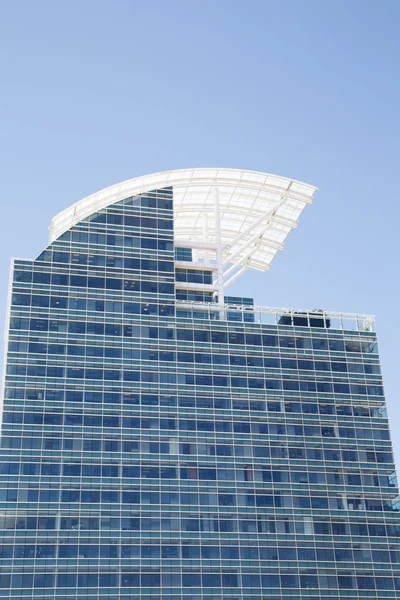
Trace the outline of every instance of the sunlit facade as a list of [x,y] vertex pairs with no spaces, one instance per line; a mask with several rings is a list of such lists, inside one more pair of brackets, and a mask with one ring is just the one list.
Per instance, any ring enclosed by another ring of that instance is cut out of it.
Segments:
[[201,169],[167,172],[133,180],[97,193],[68,209],[53,219],[49,246],[34,260],[14,260],[7,321],[1,461],[1,553],[0,598],[148,600],[202,600],[389,599],[400,597],[400,526],[398,493],[373,319],[369,316],[256,307],[250,298],[229,296],[228,285],[249,267],[266,272],[316,190],[293,180],[247,171]]

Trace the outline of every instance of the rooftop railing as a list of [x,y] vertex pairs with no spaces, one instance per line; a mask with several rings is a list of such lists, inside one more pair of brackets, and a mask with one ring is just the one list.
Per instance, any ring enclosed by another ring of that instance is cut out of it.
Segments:
[[319,310],[295,309],[290,309],[278,307],[271,307],[228,304],[221,305],[214,303],[187,301],[179,300],[176,305],[177,309],[177,317],[185,317],[209,320],[225,320],[237,322],[249,322],[270,325],[279,325],[291,327],[306,327],[323,329],[365,332],[375,332],[375,319],[373,315],[335,312]]

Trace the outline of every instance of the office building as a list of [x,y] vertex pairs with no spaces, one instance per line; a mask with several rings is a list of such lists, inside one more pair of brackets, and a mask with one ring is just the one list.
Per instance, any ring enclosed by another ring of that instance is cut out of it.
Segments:
[[374,325],[371,316],[255,306],[248,294],[229,296],[229,285],[248,268],[259,270],[260,286],[275,256],[315,193],[315,188],[297,181],[256,172],[221,169],[196,169],[166,172],[134,179],[101,191],[64,210],[52,220],[49,246],[35,259],[13,261],[7,321],[3,419],[1,442],[1,553],[0,598],[55,600],[202,600],[393,599],[400,597],[400,527],[398,493]]

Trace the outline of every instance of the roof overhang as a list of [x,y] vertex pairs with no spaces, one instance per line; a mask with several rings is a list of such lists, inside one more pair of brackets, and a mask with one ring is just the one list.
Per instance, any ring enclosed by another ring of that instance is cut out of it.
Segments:
[[[295,227],[304,208],[312,202],[315,187],[295,180],[264,173],[244,170],[201,168],[168,171],[135,178],[107,188],[85,198],[66,209],[53,218],[50,228],[50,242],[54,241],[67,230],[94,213],[126,198],[166,187],[172,186],[174,198],[174,242],[196,247],[198,256],[207,255],[218,244],[222,249],[222,260],[224,268],[228,265],[230,273],[234,273],[237,266],[242,271],[250,267],[263,271],[268,271],[277,252],[282,249],[288,233]],[[202,244],[210,248],[201,249]]]

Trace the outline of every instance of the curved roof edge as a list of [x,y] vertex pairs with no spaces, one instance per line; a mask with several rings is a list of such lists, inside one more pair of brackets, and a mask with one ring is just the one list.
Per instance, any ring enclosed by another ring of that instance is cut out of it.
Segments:
[[212,286],[219,302],[223,304],[224,289],[250,267],[265,272],[270,270],[272,262],[278,251],[283,249],[287,237],[291,230],[296,227],[300,216],[306,206],[312,202],[316,187],[291,179],[248,170],[203,168],[166,171],[129,180],[102,190],[85,198],[58,214],[52,221],[50,228],[50,242],[55,240],[70,228],[104,208],[130,197],[168,187],[173,187],[174,239],[177,246],[190,247],[195,251],[194,261],[199,266],[206,266],[214,271],[215,278]]
[[224,168],[198,168],[192,169],[172,170],[138,177],[110,186],[88,196],[66,208],[54,217],[49,228],[50,232],[50,243],[56,239],[74,225],[98,211],[112,204],[131,196],[168,186],[180,187],[197,186],[221,186],[225,187],[275,191],[278,195],[290,191],[290,195],[309,203],[312,199],[314,192],[318,189],[314,186],[291,179],[261,172]]

